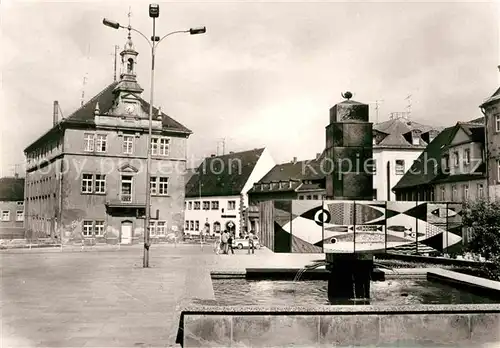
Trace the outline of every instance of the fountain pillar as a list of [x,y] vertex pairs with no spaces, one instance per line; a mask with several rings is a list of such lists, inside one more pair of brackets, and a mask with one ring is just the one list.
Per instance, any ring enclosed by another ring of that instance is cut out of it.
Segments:
[[[330,122],[326,129],[326,158],[334,167],[330,174],[326,176],[326,194],[328,200],[373,200],[373,174],[372,170],[373,160],[373,138],[372,125],[369,121],[369,105],[351,100],[353,93],[347,92],[342,95],[346,100],[337,104],[330,109]],[[373,269],[373,255],[356,253],[355,236],[353,236],[353,252],[349,254],[326,253],[327,267],[330,271],[330,276],[328,284],[328,295],[331,302],[350,302],[354,299],[370,299],[370,282]],[[358,217],[354,216],[351,224],[355,225]]]
[[328,283],[328,297],[330,302],[336,304],[350,304],[355,303],[364,304],[369,303],[370,295],[370,283],[373,270],[373,255],[365,254],[342,254],[326,253],[327,264],[327,268],[330,272]]

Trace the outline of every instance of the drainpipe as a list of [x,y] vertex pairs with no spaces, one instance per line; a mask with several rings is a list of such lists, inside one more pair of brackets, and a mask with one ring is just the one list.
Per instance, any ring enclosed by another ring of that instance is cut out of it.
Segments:
[[58,215],[58,221],[57,226],[59,230],[59,235],[61,246],[61,251],[62,249],[63,241],[62,218],[63,196],[63,173],[65,169],[63,166],[64,162],[64,141],[65,139],[64,134],[65,132],[63,128],[62,130],[62,134],[60,135],[61,139],[61,161],[60,165],[59,186],[59,200],[58,204],[59,208]]
[[486,197],[489,202],[490,196],[490,186],[489,184],[490,180],[489,165],[488,138],[489,140],[488,134],[488,130],[487,115],[485,111],[484,107],[480,107],[480,109],[484,116],[485,142],[484,140],[485,155],[486,187]]

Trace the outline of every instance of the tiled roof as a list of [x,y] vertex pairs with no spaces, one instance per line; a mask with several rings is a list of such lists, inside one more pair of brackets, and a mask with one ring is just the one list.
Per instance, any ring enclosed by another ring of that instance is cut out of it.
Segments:
[[[316,160],[306,160],[302,161],[290,162],[287,163],[279,164],[272,168],[258,183],[266,183],[282,181],[287,181],[291,179],[298,180],[311,179],[318,175],[315,173],[320,171],[315,169],[319,166]],[[320,175],[319,177],[325,177]]]
[[0,179],[0,201],[24,201],[24,188],[25,178],[5,177]]
[[325,188],[319,183],[307,183],[309,184],[304,184],[300,185],[297,189],[297,192],[305,192],[317,190],[325,190]]
[[494,94],[490,97],[484,102],[479,106],[482,107],[483,107],[492,102],[496,101],[500,99],[500,88],[499,88],[493,93]]
[[399,189],[412,187],[429,184],[441,173],[441,166],[442,148],[448,145],[451,139],[451,135],[455,130],[455,126],[446,128],[434,138],[421,154],[417,160],[415,160],[410,169],[404,175],[394,187],[394,189]]
[[414,145],[411,138],[407,135],[413,131],[417,131],[423,134],[431,130],[442,130],[438,127],[433,127],[428,125],[424,125],[419,123],[401,118],[396,118],[379,123],[373,125],[375,143],[374,148],[394,147],[415,148],[423,148],[428,144],[420,137],[418,145]]
[[[119,82],[113,82],[67,117],[63,118],[59,123],[46,133],[36,140],[25,149],[26,152],[33,146],[44,138],[51,131],[65,125],[75,124],[94,125],[94,111],[97,103],[99,103],[100,114],[106,114],[112,107],[115,97],[113,91]],[[162,112],[163,130],[191,134],[192,131]],[[142,110],[147,114],[149,113],[149,103],[141,98],[139,98]],[[158,108],[153,108],[153,113],[155,116],[158,112]]]
[[227,196],[240,195],[249,178],[262,154],[265,148],[252,150],[224,155],[205,158],[196,171],[189,180],[186,185],[186,197],[213,196]]

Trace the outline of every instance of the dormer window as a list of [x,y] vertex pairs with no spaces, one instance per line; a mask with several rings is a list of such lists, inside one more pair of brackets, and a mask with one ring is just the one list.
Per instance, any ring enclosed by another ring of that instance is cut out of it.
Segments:
[[454,166],[457,167],[459,166],[459,154],[458,152],[454,152],[453,156],[454,162]]
[[470,162],[470,149],[465,149],[464,152],[464,164],[468,165]]

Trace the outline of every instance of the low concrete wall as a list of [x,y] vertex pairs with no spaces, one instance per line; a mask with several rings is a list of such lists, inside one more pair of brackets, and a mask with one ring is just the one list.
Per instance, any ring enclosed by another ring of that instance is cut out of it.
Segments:
[[186,347],[287,347],[291,346],[306,347],[359,346],[421,346],[440,347],[444,346],[461,347],[500,347],[500,305],[420,305],[416,306],[382,307],[366,306],[335,306],[312,308],[287,308],[239,307],[213,307],[205,306],[186,308],[182,313],[177,342]]
[[376,255],[376,259],[383,260],[396,260],[412,262],[417,262],[430,264],[443,265],[470,267],[478,267],[489,264],[488,263],[469,260],[462,260],[449,258],[435,257],[415,255],[400,254],[394,253],[384,253],[386,254]]

